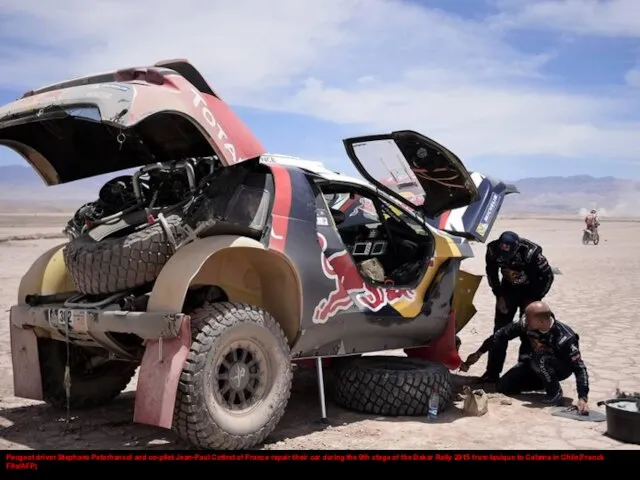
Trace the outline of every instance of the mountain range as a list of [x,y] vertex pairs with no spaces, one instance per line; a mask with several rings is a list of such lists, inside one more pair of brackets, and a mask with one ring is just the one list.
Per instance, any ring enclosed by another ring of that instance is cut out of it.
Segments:
[[562,177],[558,176],[529,178],[525,178],[514,182],[520,191],[520,195],[511,195],[506,198],[502,212],[507,213],[583,213],[588,209],[596,208],[601,216],[616,217],[640,217],[640,181],[629,180],[612,177],[593,177],[585,175]]
[[[508,196],[503,207],[503,213],[512,214],[552,214],[583,213],[585,209],[597,208],[602,216],[621,217],[640,217],[640,181],[627,180],[611,177],[594,177],[582,175],[562,177],[556,176],[548,177],[526,178],[514,182],[521,194]],[[16,165],[0,166],[0,210],[45,211],[73,211],[82,203],[95,199],[99,189],[112,175],[96,177],[59,186],[46,187],[35,171],[26,166]]]

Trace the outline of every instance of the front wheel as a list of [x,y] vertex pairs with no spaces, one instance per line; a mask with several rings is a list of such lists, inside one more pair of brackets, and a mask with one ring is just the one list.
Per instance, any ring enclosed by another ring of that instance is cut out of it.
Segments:
[[593,241],[594,245],[598,245],[599,243],[599,234],[597,233],[595,233],[593,239]]
[[292,371],[288,341],[280,326],[273,317],[263,310],[249,305],[225,302],[205,305],[191,313],[193,343],[181,375],[174,414],[174,429],[179,436],[197,447],[207,449],[247,449],[263,442],[274,429],[283,415],[290,396],[292,380]]
[[588,232],[586,231],[583,232],[582,242],[585,246],[586,245],[589,243],[589,236],[590,236]]

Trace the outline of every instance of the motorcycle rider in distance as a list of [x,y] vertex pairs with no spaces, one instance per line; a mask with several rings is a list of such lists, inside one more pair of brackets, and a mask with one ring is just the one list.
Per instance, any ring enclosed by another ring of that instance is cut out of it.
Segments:
[[598,220],[597,213],[596,209],[592,209],[589,214],[585,217],[585,222],[587,230],[589,230],[592,234],[597,232],[596,231],[600,224]]
[[[542,253],[542,247],[527,239],[523,238],[511,231],[504,231],[497,240],[491,242],[487,245],[486,258],[486,273],[489,285],[496,299],[496,305],[494,321],[494,333],[513,321],[515,314],[519,310],[522,315],[526,307],[532,302],[542,300],[549,291],[554,280],[554,273],[546,258]],[[494,383],[498,381],[505,362],[507,350],[507,343],[496,346],[489,352],[486,371],[481,378],[484,383]]]

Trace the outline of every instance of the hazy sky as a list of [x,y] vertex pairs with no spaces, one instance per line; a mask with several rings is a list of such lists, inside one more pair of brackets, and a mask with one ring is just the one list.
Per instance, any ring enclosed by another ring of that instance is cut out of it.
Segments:
[[[640,0],[425,0],[421,1],[349,0],[126,0],[60,0],[43,5],[42,0],[0,0],[0,102],[7,103],[29,89],[55,81],[114,68],[154,63],[161,59],[188,58],[257,133],[270,151],[322,160],[331,168],[353,172],[342,150],[341,137],[403,129],[415,129],[442,142],[459,155],[470,168],[509,179],[531,176],[585,174],[640,178]],[[24,162],[11,151],[0,148],[0,164]]]

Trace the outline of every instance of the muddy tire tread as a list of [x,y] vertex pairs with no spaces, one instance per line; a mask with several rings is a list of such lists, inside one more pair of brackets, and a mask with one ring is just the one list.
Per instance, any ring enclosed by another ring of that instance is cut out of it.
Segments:
[[[430,395],[437,389],[439,396],[439,411],[445,410],[453,398],[451,375],[446,367],[437,363],[419,359],[411,359],[400,357],[361,357],[338,367],[334,373],[334,400],[343,407],[358,412],[384,416],[427,416]],[[378,366],[385,365],[383,369]],[[394,369],[395,364],[398,368]]]
[[[68,242],[63,251],[64,260],[72,280],[80,293],[96,295],[115,293],[154,282],[165,264],[173,254],[173,249],[162,226],[158,223],[121,237],[110,237],[97,242],[86,234]],[[166,219],[176,241],[180,242],[184,235],[180,227],[183,223],[183,219],[179,214],[166,215]]]
[[191,313],[192,344],[180,378],[174,412],[173,429],[180,437],[201,448],[210,449],[233,450],[247,449],[264,442],[268,435],[274,430],[284,414],[290,396],[293,372],[289,368],[287,381],[287,394],[282,396],[267,424],[252,434],[244,435],[234,435],[224,431],[201,409],[203,393],[196,386],[198,376],[203,375],[203,367],[207,355],[217,339],[225,330],[239,323],[250,322],[265,326],[277,339],[282,349],[289,355],[289,347],[287,339],[281,327],[270,314],[259,308],[247,304],[226,302],[207,304]]

